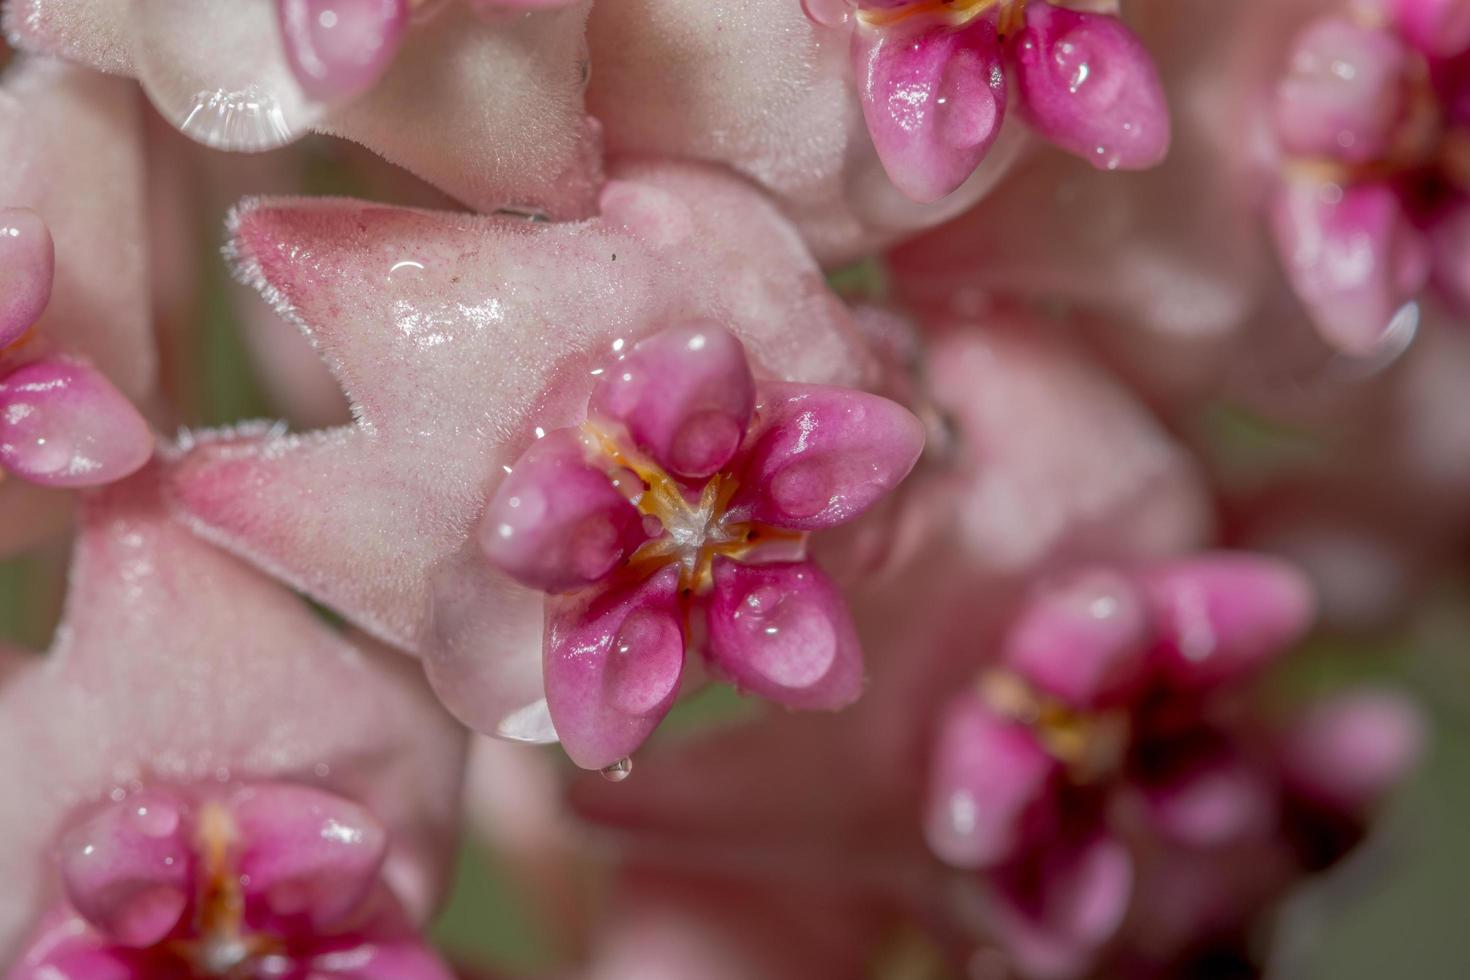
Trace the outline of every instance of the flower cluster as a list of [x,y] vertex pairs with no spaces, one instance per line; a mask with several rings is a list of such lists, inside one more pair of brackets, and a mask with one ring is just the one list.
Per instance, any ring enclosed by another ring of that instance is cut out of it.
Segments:
[[[1461,705],[1437,652],[1463,645],[1464,542],[1470,534],[1470,274],[1470,0],[61,0],[0,0],[0,584],[0,975],[11,980],[457,980],[518,975],[530,959],[565,978],[1161,980],[1286,974],[1352,940],[1319,938],[1328,908],[1374,891],[1402,833],[1436,830],[1431,792],[1382,825],[1378,816]],[[1412,895],[1429,935],[1444,896]],[[482,896],[514,891],[515,925]],[[540,957],[476,956],[529,942]]]

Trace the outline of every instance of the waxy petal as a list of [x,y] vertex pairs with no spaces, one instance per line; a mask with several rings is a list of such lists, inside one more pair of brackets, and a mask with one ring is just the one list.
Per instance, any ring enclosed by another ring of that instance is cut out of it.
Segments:
[[714,563],[714,588],[707,605],[708,644],[707,659],[714,670],[741,689],[794,708],[836,710],[851,704],[861,694],[863,674],[862,656],[855,628],[841,592],[817,566],[808,562],[749,565],[721,558]]
[[325,931],[358,910],[375,886],[387,851],[387,830],[370,812],[342,797],[308,786],[274,784],[243,789],[229,798],[229,812],[240,847],[235,867],[247,884],[244,889],[246,921],[256,929]]
[[1412,43],[1424,52],[1437,57],[1450,57],[1464,52],[1470,45],[1470,4],[1463,0],[1388,0],[1388,5],[1394,17],[1396,27]]
[[1003,661],[1038,689],[1076,708],[1093,708],[1112,703],[1135,691],[1144,677],[1148,614],[1142,597],[1130,579],[1117,571],[1097,569],[1073,574],[1052,583],[1029,602],[1005,639]]
[[1117,16],[1061,8],[1041,0],[1026,4],[1024,27],[1012,42],[1021,108],[1032,126],[1053,143],[1100,169],[1146,169],[1161,162],[1168,151],[1171,133],[1168,109],[1157,69],[1142,42]]
[[1360,816],[1377,803],[1409,774],[1422,756],[1428,736],[1426,721],[1420,708],[1404,694],[1387,690],[1359,690],[1340,695],[1313,706],[1291,724],[1281,750],[1286,773],[1294,790],[1351,816]]
[[1395,34],[1384,29],[1368,27],[1340,17],[1328,17],[1310,24],[1296,39],[1289,61],[1289,72],[1277,85],[1275,110],[1276,136],[1289,153],[1363,163],[1387,157],[1398,128],[1404,121],[1409,93],[1405,78],[1409,68],[1409,53]]
[[929,846],[943,861],[961,868],[987,868],[1015,859],[1026,844],[1046,838],[1054,828],[1057,815],[1049,804],[1060,766],[1024,724],[997,716],[977,694],[965,694],[947,709],[940,725],[931,772],[925,829]]
[[86,487],[115,481],[138,470],[152,456],[154,443],[151,430],[133,406],[101,373],[81,362],[49,359],[27,364],[0,378],[0,463],[7,471],[35,483],[58,487]]
[[7,347],[23,336],[40,318],[50,300],[55,268],[54,247],[50,232],[42,218],[32,210],[20,208],[0,208],[0,349]]
[[370,88],[380,78],[396,55],[408,25],[408,0],[275,0],[286,55],[297,82],[310,97],[326,103],[344,102]]
[[679,568],[671,564],[635,587],[548,601],[545,659],[546,701],[560,741],[571,759],[583,768],[602,769],[632,754],[662,720],[677,694],[685,656],[684,624],[677,600]]
[[865,119],[874,146],[891,180],[901,191],[920,203],[934,202],[956,190],[970,177],[996,140],[1006,113],[1007,88],[994,15],[979,15],[958,29],[916,18],[917,27],[856,28],[853,47],[854,69]]
[[1272,210],[1272,225],[1281,262],[1293,287],[1326,341],[1347,353],[1364,357],[1373,354],[1391,337],[1401,308],[1420,293],[1430,274],[1430,254],[1422,233],[1411,225],[1393,186],[1368,182],[1345,187],[1308,177],[1292,178],[1280,189]]
[[636,445],[673,474],[691,479],[706,479],[726,465],[743,439],[755,406],[755,383],[742,345],[730,332],[715,324],[695,324],[667,329],[637,343],[630,352],[605,370],[589,401],[589,416],[624,424]]
[[1286,563],[1259,555],[1221,553],[1163,563],[1143,571],[1141,578],[1155,626],[1155,658],[1170,680],[1185,687],[1207,687],[1231,683],[1258,671],[1263,665],[1287,652],[1311,625],[1315,612],[1315,598],[1306,577]]
[[165,972],[138,950],[118,945],[94,929],[89,922],[63,905],[58,905],[47,914],[22,955],[9,964],[6,980],[191,980],[182,970]]
[[166,792],[148,791],[110,805],[65,836],[60,845],[58,862],[69,903],[109,940],[128,947],[148,947],[160,941],[175,928],[192,897],[193,857],[186,803]]
[[741,487],[731,504],[732,509],[747,508],[752,519],[780,527],[799,530],[815,530],[850,522],[896,487],[914,466],[924,445],[923,425],[909,410],[883,397],[851,389],[764,382],[758,388],[757,421],[751,432],[749,455],[743,464]]
[[571,591],[603,579],[645,538],[642,515],[614,485],[606,472],[587,462],[588,452],[575,429],[554,430],[527,450],[497,489],[480,524],[479,543],[489,560],[525,586],[555,593]]

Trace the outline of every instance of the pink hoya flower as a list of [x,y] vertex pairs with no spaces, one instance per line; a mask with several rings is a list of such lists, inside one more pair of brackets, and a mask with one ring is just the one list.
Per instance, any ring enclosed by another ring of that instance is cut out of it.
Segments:
[[[569,551],[529,589],[489,559],[481,545],[488,504],[537,434],[582,425],[598,375],[644,338],[679,323],[717,323],[740,341],[754,377],[771,382],[859,385],[870,367],[862,341],[788,225],[744,183],[693,165],[647,164],[616,167],[596,219],[565,224],[420,212],[342,201],[246,204],[235,214],[233,251],[241,273],[314,339],[355,406],[353,426],[290,436],[259,427],[199,436],[172,473],[170,491],[192,526],[273,571],[383,639],[422,656],[433,683],[455,713],[477,730],[535,742],[553,739],[542,679],[542,647],[557,650],[573,622],[560,598],[548,623],[543,585],[565,588],[573,572],[599,580],[598,550],[614,546],[594,520],[586,536],[547,540]],[[840,518],[842,506],[907,467],[898,448],[873,459],[849,449],[784,472],[799,450],[784,441],[789,418],[841,422],[830,401],[806,416],[783,400],[794,389],[762,388],[770,428],[755,430],[765,449],[738,457],[755,468],[745,494],[774,493],[740,519],[803,529]],[[719,446],[745,431],[746,417],[729,415],[727,393],[709,393],[692,376],[637,411],[635,432],[675,440],[664,464],[687,476],[711,465]],[[610,504],[607,477],[577,468],[565,434],[541,441],[546,465],[567,466],[576,495],[554,505]],[[680,480],[670,477],[656,498],[673,534],[695,533],[696,493],[679,513]],[[644,449],[611,429],[632,410],[606,390],[594,407],[621,453]],[[719,563],[744,596],[763,578],[805,568],[732,563]],[[639,616],[657,653],[645,662],[654,678],[668,666],[667,619]],[[654,709],[660,680],[641,687],[632,669],[622,675],[635,716]],[[626,617],[625,595],[592,611],[606,629]],[[651,532],[638,519],[610,525],[617,544]],[[689,433],[658,427],[694,409],[703,413]],[[812,573],[805,582],[812,597],[829,596]],[[643,584],[660,590],[676,567]],[[811,496],[819,491],[834,494],[831,508]]]
[[570,758],[587,769],[612,766],[639,746],[674,702],[691,636],[700,636],[707,668],[736,686],[792,707],[834,709],[848,706],[861,691],[862,663],[854,628],[837,586],[804,555],[807,534],[851,521],[890,491],[911,469],[924,443],[921,425],[908,411],[887,399],[846,388],[756,381],[740,341],[716,324],[694,324],[668,328],[642,340],[598,373],[583,424],[548,432],[520,457],[491,499],[478,532],[490,561],[525,586],[549,592],[544,644],[546,696],[552,722]]
[[1274,97],[1274,131],[1280,155],[1279,186],[1271,206],[1271,224],[1281,261],[1292,286],[1325,338],[1337,348],[1358,355],[1373,353],[1393,334],[1411,330],[1417,309],[1406,306],[1429,289],[1459,317],[1470,315],[1470,279],[1464,272],[1463,252],[1470,230],[1470,187],[1465,163],[1470,114],[1470,5],[1432,0],[1381,0],[1373,4],[1341,5],[1297,32]]
[[525,0],[163,0],[18,0],[5,6],[5,27],[16,46],[72,59],[100,71],[138,77],[159,113],[194,139],[221,149],[256,150],[279,146],[313,129],[357,141],[476,208],[512,206],[560,215],[582,215],[591,210],[601,175],[596,130],[582,108],[585,80],[584,27],[590,0],[565,3]]
[[142,253],[136,242],[142,231],[142,163],[136,107],[126,85],[39,59],[25,59],[8,68],[0,98],[0,139],[9,150],[0,182],[0,464],[6,478],[0,486],[0,551],[17,550],[56,530],[69,500],[55,490],[109,482],[140,468],[152,454],[153,434],[133,403],[150,404],[157,374]]
[[393,653],[332,631],[289,592],[190,535],[164,515],[154,470],[146,471],[85,501],[63,624],[46,658],[10,651],[0,695],[0,761],[10,790],[0,803],[5,839],[0,851],[0,969],[15,980],[223,976],[449,978],[415,931],[441,892],[463,757],[464,736]]
[[932,202],[954,191],[970,176],[998,137],[1014,82],[1021,113],[1042,137],[1102,170],[1149,168],[1163,160],[1169,145],[1169,119],[1159,78],[1146,49],[1113,12],[1098,12],[1088,3],[994,0],[955,3],[930,0],[814,0],[806,8],[819,23],[838,24],[852,20],[854,72],[867,125],[879,157],[898,189],[919,202]]

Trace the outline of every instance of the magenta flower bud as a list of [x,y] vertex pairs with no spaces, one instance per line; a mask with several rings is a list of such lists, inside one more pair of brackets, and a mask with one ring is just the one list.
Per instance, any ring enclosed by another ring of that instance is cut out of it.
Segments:
[[1359,814],[1376,804],[1413,769],[1421,757],[1427,737],[1425,721],[1419,709],[1407,696],[1387,690],[1362,690],[1335,697],[1310,708],[1304,716],[1295,720],[1281,748],[1285,771],[1294,788],[1321,803],[1352,814]]
[[1170,143],[1170,120],[1160,78],[1148,52],[1138,38],[1115,16],[1060,8],[1040,0],[1033,0],[1025,8],[1025,26],[1013,42],[1016,77],[1022,108],[1032,126],[1054,144],[1102,169],[1146,169],[1163,161]]
[[533,444],[497,488],[479,525],[480,547],[493,563],[527,587],[553,592],[569,592],[606,577],[645,537],[642,516],[604,471],[590,464],[576,430],[559,428]]
[[1322,156],[1362,164],[1382,158],[1388,151],[1407,108],[1408,91],[1404,78],[1410,54],[1397,36],[1388,31],[1364,26],[1336,16],[1315,21],[1297,37],[1289,61],[1289,72],[1277,86],[1275,112],[1277,136],[1287,152],[1308,156]]
[[384,74],[399,49],[408,26],[408,0],[277,0],[279,21],[287,60],[302,90],[313,99],[326,103],[342,103],[366,91]]
[[21,208],[0,208],[0,350],[11,345],[39,320],[50,299],[54,275],[54,245],[47,224],[33,211]]
[[855,627],[840,591],[816,565],[806,562],[747,565],[719,557],[713,565],[714,589],[706,612],[709,638],[708,661],[713,669],[741,689],[794,708],[836,710],[852,704],[861,694],[863,675],[861,652]]
[[248,787],[229,800],[233,832],[243,843],[235,868],[249,883],[245,890],[245,919],[253,928],[271,931],[322,930],[335,926],[361,906],[377,883],[387,847],[387,833],[377,819],[355,803],[311,787],[283,784]]
[[1390,0],[1391,11],[1399,31],[1416,47],[1433,57],[1446,58],[1460,54],[1470,47],[1470,3],[1465,0]]
[[1006,83],[994,14],[976,16],[959,28],[916,18],[915,26],[897,25],[876,30],[859,25],[854,35],[852,53],[863,113],[877,155],[894,186],[917,202],[931,203],[954,191],[974,172],[997,138],[1005,115]]
[[548,601],[544,664],[544,675],[547,704],[555,730],[568,756],[583,768],[602,769],[620,761],[639,747],[667,713],[677,693],[683,667],[685,641],[684,624],[678,602],[679,569],[669,564],[637,586]]
[[1419,294],[1429,279],[1430,255],[1423,234],[1411,224],[1394,189],[1387,184],[1368,183],[1345,186],[1308,179],[1290,180],[1280,191],[1271,215],[1277,248],[1295,292],[1307,308],[1324,339],[1344,352],[1359,356],[1372,355],[1390,333],[1400,308]]
[[1286,563],[1257,555],[1220,553],[1201,557],[1161,563],[1146,570],[1141,577],[1155,623],[1156,644],[1154,653],[1170,681],[1188,689],[1231,683],[1254,672],[1294,644],[1312,623],[1316,605],[1310,584],[1302,574]]
[[741,485],[731,508],[748,507],[752,519],[786,529],[813,530],[839,525],[853,519],[889,492],[907,475],[919,458],[924,442],[924,426],[911,412],[889,399],[859,391],[827,386],[773,383],[760,385],[757,419]]
[[1060,766],[1026,725],[997,716],[978,694],[965,694],[950,705],[941,722],[929,786],[925,826],[929,846],[943,861],[961,868],[991,867],[1011,860],[1026,843],[1046,838],[1054,829],[1056,814],[1050,803]]
[[589,416],[623,423],[635,444],[671,473],[692,480],[710,477],[730,461],[743,439],[755,405],[755,383],[742,345],[730,332],[715,324],[692,324],[662,331],[643,340],[603,373],[589,403]]
[[1238,755],[1226,753],[1198,760],[1160,784],[1146,786],[1145,792],[1146,811],[1151,825],[1170,840],[1186,846],[1201,848],[1219,847],[1263,836],[1271,831],[1277,820],[1277,791],[1275,783],[1263,772]]
[[71,360],[49,359],[26,364],[0,379],[0,465],[21,478],[46,486],[79,487],[108,483],[133,473],[147,462],[153,451],[153,433],[131,403],[99,372],[88,365]]
[[166,793],[147,792],[108,806],[62,839],[58,860],[68,902],[97,929],[123,947],[146,947],[160,942],[174,930],[191,898],[192,858],[188,825],[184,820],[181,803]]
[[1092,708],[1112,703],[1132,692],[1143,679],[1147,648],[1148,627],[1144,602],[1132,582],[1119,573],[1100,569],[1076,575],[1051,587],[1029,603],[1006,637],[1003,654],[1006,663],[1038,689],[1076,708]]

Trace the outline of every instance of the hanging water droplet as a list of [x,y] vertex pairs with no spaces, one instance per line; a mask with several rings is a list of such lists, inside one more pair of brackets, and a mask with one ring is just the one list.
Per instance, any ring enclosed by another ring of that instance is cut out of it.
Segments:
[[601,774],[606,780],[616,783],[624,781],[631,775],[633,764],[631,758],[626,757],[600,770]]

